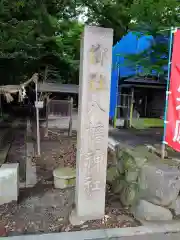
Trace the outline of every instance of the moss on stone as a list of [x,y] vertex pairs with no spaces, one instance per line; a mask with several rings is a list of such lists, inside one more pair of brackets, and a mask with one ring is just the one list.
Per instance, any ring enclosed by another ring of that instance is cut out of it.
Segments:
[[[116,163],[108,173],[108,178],[112,180],[112,188],[115,194],[119,194],[120,199],[123,205],[128,206],[132,206],[140,197],[140,187],[143,183],[143,179],[140,179],[140,174],[141,170],[146,164],[151,165],[166,164],[170,166],[180,167],[180,162],[172,159],[171,160],[167,159],[161,159],[161,157],[153,151],[151,153],[146,146],[141,145],[134,148],[120,144],[116,149]],[[118,173],[117,175],[116,177],[116,173]]]
[[132,184],[126,184],[128,185],[124,186],[121,192],[120,198],[121,202],[124,206],[132,206],[136,200],[138,191],[137,190],[137,185],[134,183],[130,183]]
[[125,172],[125,180],[130,183],[132,182],[136,182],[138,178],[139,173],[139,169],[135,169],[133,170],[129,170]]
[[115,166],[110,167],[107,171],[107,181],[109,182],[113,182],[111,181],[115,180],[118,175],[117,167]]
[[58,167],[58,168],[54,170],[53,175],[59,178],[64,179],[68,179],[68,180],[76,177],[76,170],[73,168],[67,167],[61,168],[63,167]]
[[66,180],[65,179],[65,183],[67,187],[75,186],[75,182],[76,178],[71,178]]

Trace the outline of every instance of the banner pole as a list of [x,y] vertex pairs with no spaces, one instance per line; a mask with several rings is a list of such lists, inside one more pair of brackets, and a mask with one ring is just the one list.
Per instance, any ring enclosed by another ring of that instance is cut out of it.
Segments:
[[165,156],[165,149],[166,141],[165,143],[166,131],[167,117],[168,101],[169,89],[170,81],[171,65],[171,61],[172,51],[173,37],[174,29],[172,26],[170,32],[169,50],[168,67],[168,76],[166,90],[166,98],[165,102],[164,119],[164,124],[163,139],[162,143],[161,156],[163,160]]

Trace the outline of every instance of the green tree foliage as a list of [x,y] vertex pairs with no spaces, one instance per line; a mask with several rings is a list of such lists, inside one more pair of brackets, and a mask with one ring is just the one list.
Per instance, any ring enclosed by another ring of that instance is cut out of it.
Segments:
[[154,40],[155,41],[151,41],[151,51],[148,50],[136,55],[132,55],[126,56],[127,60],[125,64],[135,66],[143,66],[143,75],[147,75],[152,74],[152,70],[155,70],[159,75],[166,74],[161,66],[167,66],[168,48],[168,41],[159,41],[159,39],[163,39],[165,37],[169,38],[170,27],[180,25],[180,17],[179,13],[180,5],[179,1],[175,0],[129,0],[97,0],[93,1],[89,0],[79,0],[84,8],[86,8],[87,12],[86,15],[88,24],[95,24],[104,27],[110,27],[114,29],[114,43],[120,40],[122,36],[126,34],[129,31],[134,31],[138,39],[140,31],[143,34],[153,36]]
[[[1,31],[0,38],[0,64],[1,84],[10,83],[19,83],[31,75],[35,72],[39,72],[43,79],[45,75],[46,78],[67,83],[78,83],[79,54],[80,48],[80,37],[83,30],[83,24],[79,23],[78,18],[85,10],[86,20],[85,24],[91,24],[114,29],[114,43],[120,40],[129,30],[138,31],[151,35],[155,38],[161,35],[167,35],[169,31],[161,31],[173,26],[179,25],[179,2],[176,0],[96,0],[33,0],[29,1],[25,0],[0,0],[0,27]],[[166,56],[168,52],[167,44],[152,42],[152,47],[153,51],[147,52],[134,56],[129,56],[131,63],[143,65],[146,73],[150,72],[152,67],[160,71],[161,67],[168,60],[160,58],[152,64],[151,60],[154,54],[161,56],[163,52]],[[45,69],[49,72],[45,74]]]
[[87,9],[87,19],[86,23],[89,24],[94,24],[102,27],[113,28],[114,30],[114,43],[115,43],[120,40],[120,39],[123,35],[127,33],[129,24],[131,19],[130,12],[130,8],[133,2],[133,0],[93,0],[95,1],[89,0],[81,0],[82,4],[83,7]]
[[163,66],[167,66],[168,62],[169,46],[168,41],[160,41],[165,38],[169,39],[170,32],[170,28],[173,27],[180,26],[180,14],[179,16],[180,5],[179,1],[175,0],[135,0],[131,7],[131,14],[132,20],[129,26],[130,29],[135,31],[138,39],[139,35],[137,32],[140,32],[144,34],[153,36],[154,40],[151,40],[151,51],[148,49],[136,55],[129,55],[127,58],[127,64],[130,64],[143,67],[142,75],[151,75],[153,69],[160,75],[165,75],[168,73],[163,70]]
[[49,77],[55,78],[60,81],[76,81],[78,60],[80,35],[82,31],[83,26],[77,22],[77,17],[79,13],[76,9],[75,2],[62,0],[43,1],[35,0],[28,1],[24,0],[0,0],[0,27],[1,31],[0,38],[0,67],[1,81],[3,84],[10,83],[18,83],[35,72],[41,73],[48,65]]
[[172,1],[166,0],[134,0],[134,2],[131,6],[131,12],[132,20],[131,24],[131,28],[137,29],[148,33],[150,32],[153,36],[157,34],[159,32],[163,30],[168,29],[173,26],[178,26],[179,22],[180,24],[180,20],[179,11],[180,5],[179,1],[175,0],[170,0]]

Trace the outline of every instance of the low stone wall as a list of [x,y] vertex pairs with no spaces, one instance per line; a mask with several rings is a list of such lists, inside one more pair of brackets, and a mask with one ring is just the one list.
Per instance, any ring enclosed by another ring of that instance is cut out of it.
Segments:
[[139,220],[145,220],[149,221],[158,220],[171,220],[176,215],[180,215],[180,199],[179,195],[180,189],[180,162],[171,159],[163,160],[156,154],[152,152],[152,149],[145,146],[141,146],[133,148],[121,145],[116,146],[114,153],[114,157],[112,158],[108,167],[107,182],[110,183],[113,192],[118,195],[121,202],[125,207],[129,207],[134,215]]

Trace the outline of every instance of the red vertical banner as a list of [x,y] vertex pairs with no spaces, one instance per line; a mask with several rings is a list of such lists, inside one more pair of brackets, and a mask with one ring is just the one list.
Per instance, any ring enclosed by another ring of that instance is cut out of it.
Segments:
[[168,145],[177,151],[180,152],[180,30],[177,30],[174,34],[174,41],[172,55],[171,69],[170,84],[168,95],[168,102],[167,115],[166,122],[165,141],[167,145]]

